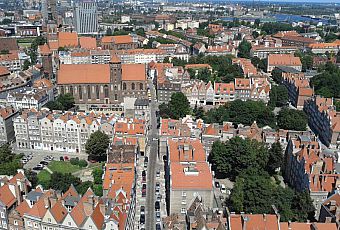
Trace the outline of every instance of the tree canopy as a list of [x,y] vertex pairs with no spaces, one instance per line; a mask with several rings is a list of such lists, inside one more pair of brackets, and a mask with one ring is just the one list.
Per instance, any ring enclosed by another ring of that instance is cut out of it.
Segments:
[[307,220],[314,221],[314,207],[308,191],[301,192],[297,192],[289,188],[283,188],[275,183],[266,172],[255,170],[257,169],[249,169],[240,175],[236,180],[229,199],[227,203],[231,211],[258,214],[269,213],[273,213],[272,205],[275,205],[279,212],[282,221],[291,221],[306,222]]
[[293,109],[283,108],[279,113],[277,117],[277,121],[279,128],[288,130],[305,131],[307,126],[308,119],[307,116],[304,111],[297,110]]
[[51,110],[68,110],[74,107],[75,103],[73,96],[71,94],[67,93],[68,94],[59,95],[57,99],[55,101],[51,101],[46,104],[45,106]]
[[329,62],[324,67],[324,69],[321,69],[322,72],[311,79],[311,82],[314,87],[315,93],[322,96],[327,97],[329,97],[340,98],[340,70],[336,65]]
[[276,123],[275,116],[269,107],[268,107],[261,101],[250,101],[235,100],[223,106],[209,110],[206,114],[205,119],[205,123],[218,123],[222,124],[224,120],[225,121],[229,121],[238,124],[251,125],[255,120],[260,127],[268,125],[275,129]]
[[239,44],[238,51],[238,57],[242,58],[246,58],[249,59],[250,57],[250,51],[252,47],[251,43],[247,42],[249,41],[244,40]]
[[106,160],[107,152],[106,152],[109,146],[110,141],[108,135],[100,131],[95,131],[97,132],[92,133],[87,141],[85,145],[85,149],[88,156],[89,160],[104,161]]
[[169,107],[171,111],[172,115],[172,118],[177,119],[184,117],[192,112],[191,111],[191,110],[189,102],[185,95],[183,93],[179,92],[180,93],[176,93],[172,94],[171,99],[169,103]]
[[269,153],[267,147],[262,143],[255,140],[248,139],[243,139],[240,137],[234,137],[224,143],[219,141],[217,141],[213,144],[211,154],[210,152],[209,159],[210,163],[212,163],[212,168],[215,172],[217,176],[222,178],[227,177],[233,180],[241,173],[249,168],[262,169],[266,168],[268,161],[269,157]]
[[283,85],[273,85],[270,92],[269,96],[270,100],[269,99],[268,105],[274,107],[281,107],[286,105],[288,101],[288,92],[287,88]]
[[4,145],[0,146],[0,175],[15,175],[18,169],[22,167],[20,160],[23,157],[20,155],[16,155],[13,153],[11,148],[9,144],[2,144]]
[[266,170],[270,175],[274,175],[275,174],[277,169],[281,168],[283,163],[283,150],[281,145],[280,142],[274,142],[269,150],[269,159],[266,166]]

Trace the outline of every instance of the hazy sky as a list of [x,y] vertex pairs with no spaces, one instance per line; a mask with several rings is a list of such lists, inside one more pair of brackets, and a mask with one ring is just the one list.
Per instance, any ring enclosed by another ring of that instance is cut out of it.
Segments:
[[[326,3],[340,3],[340,0],[260,0],[262,2],[309,2]],[[228,0],[231,1],[254,1],[252,0]],[[259,0],[255,0],[255,2],[258,2]]]

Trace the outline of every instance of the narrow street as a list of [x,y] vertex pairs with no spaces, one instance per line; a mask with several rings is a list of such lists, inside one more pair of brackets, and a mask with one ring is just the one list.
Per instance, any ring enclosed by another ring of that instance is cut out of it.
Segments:
[[156,115],[157,105],[156,97],[154,87],[151,81],[149,81],[149,85],[151,93],[151,97],[152,99],[150,105],[150,125],[151,125],[149,133],[149,140],[150,146],[149,161],[147,171],[147,185],[146,208],[146,219],[145,223],[146,225],[145,229],[151,230],[156,228],[155,227],[155,174],[157,161],[158,147],[158,138],[157,119]]

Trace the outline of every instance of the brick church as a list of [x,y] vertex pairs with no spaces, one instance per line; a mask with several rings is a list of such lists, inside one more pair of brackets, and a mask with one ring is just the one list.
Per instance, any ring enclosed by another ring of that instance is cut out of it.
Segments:
[[63,94],[70,93],[74,97],[76,105],[78,105],[81,110],[87,111],[91,110],[102,111],[112,111],[119,112],[123,111],[122,103],[124,102],[124,97],[147,98],[147,85],[146,68],[145,64],[122,64],[120,60],[117,56],[113,56],[108,64],[77,64],[61,65],[57,75],[57,85],[59,94]]

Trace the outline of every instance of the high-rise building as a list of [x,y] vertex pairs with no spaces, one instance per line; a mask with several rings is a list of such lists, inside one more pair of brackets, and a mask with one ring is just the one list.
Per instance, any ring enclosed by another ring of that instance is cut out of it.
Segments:
[[42,0],[42,6],[41,10],[44,21],[46,24],[49,21],[53,21],[57,20],[57,9],[56,5],[57,1],[55,0]]
[[75,4],[74,17],[75,23],[74,23],[76,31],[80,34],[98,33],[98,22],[97,9],[97,5],[95,0],[80,0]]

